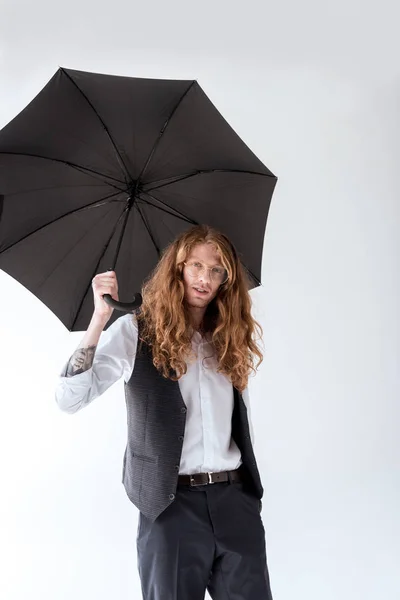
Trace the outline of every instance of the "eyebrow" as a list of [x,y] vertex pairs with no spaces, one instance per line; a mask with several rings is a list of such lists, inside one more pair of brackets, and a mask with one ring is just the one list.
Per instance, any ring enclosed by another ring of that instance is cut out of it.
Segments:
[[[192,260],[197,261],[202,263],[205,264],[203,260],[202,260],[196,256],[193,256],[189,259]],[[221,262],[210,265],[206,265],[209,266],[211,268],[217,266],[223,266]]]

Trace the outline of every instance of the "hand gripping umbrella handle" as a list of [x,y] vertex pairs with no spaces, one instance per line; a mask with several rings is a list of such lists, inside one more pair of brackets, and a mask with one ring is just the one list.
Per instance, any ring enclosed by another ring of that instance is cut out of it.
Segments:
[[[135,309],[140,307],[142,303],[142,296],[140,293],[136,293],[132,301],[127,303],[122,302],[114,300],[110,294],[103,295],[103,299],[108,305],[117,310],[123,312],[133,312]],[[108,269],[108,271],[115,271],[115,264],[116,260],[114,260],[114,267]]]
[[117,310],[124,312],[132,312],[142,304],[142,297],[140,293],[137,293],[131,302],[126,303],[114,300],[110,294],[103,295],[103,299],[108,305]]

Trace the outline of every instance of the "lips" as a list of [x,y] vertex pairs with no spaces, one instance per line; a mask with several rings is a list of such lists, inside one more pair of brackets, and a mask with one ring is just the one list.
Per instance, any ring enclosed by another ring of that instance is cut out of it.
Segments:
[[208,294],[209,293],[208,290],[203,291],[199,291],[203,288],[199,288],[199,289],[193,286],[193,290],[198,294],[204,296]]

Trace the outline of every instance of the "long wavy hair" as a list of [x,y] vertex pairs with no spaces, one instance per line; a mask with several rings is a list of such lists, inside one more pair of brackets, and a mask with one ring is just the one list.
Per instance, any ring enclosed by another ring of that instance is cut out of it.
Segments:
[[200,225],[193,227],[179,236],[165,249],[158,264],[144,284],[142,290],[143,303],[136,316],[141,323],[141,339],[152,349],[153,363],[163,376],[176,381],[187,372],[187,362],[193,355],[191,341],[193,330],[188,309],[185,303],[183,275],[184,263],[195,245],[207,243],[212,244],[219,254],[221,262],[228,272],[228,281],[220,286],[216,296],[207,307],[204,319],[204,328],[211,336],[218,364],[218,371],[226,375],[237,389],[241,392],[247,387],[249,375],[258,368],[264,358],[257,343],[262,337],[262,328],[251,314],[252,301],[249,292],[250,282],[233,245],[225,235],[206,225]]

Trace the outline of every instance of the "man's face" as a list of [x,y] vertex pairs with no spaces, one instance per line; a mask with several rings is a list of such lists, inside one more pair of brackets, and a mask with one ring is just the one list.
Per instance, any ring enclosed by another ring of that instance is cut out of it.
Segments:
[[[210,271],[207,268],[203,269],[203,273],[195,275],[190,274],[188,266],[184,266],[183,273],[183,278],[185,293],[185,300],[189,308],[205,309],[210,302],[214,299],[220,286],[220,282],[212,280]],[[202,264],[207,267],[218,267],[223,268],[219,255],[214,246],[210,244],[203,243],[194,246],[191,252],[186,259],[186,264],[194,263],[198,265]]]

